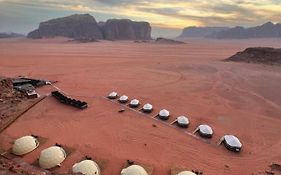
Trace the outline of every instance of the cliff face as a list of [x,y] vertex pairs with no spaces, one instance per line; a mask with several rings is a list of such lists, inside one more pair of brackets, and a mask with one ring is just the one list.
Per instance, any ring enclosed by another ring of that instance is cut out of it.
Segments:
[[147,40],[151,39],[151,27],[149,23],[147,22],[137,22],[126,19],[111,19],[106,21],[103,25],[101,25],[104,37],[104,39],[111,40]]
[[75,14],[75,15],[68,16],[66,17],[53,19],[45,22],[40,23],[39,28],[33,31],[28,34],[28,38],[36,38],[53,37],[60,36],[72,38],[88,38],[99,39],[103,39],[103,36],[101,31],[95,19],[91,15],[87,14],[79,15]]
[[180,34],[179,38],[203,38],[208,36],[214,33],[214,32],[218,32],[229,29],[226,27],[186,27],[188,28],[184,28],[181,35]]
[[96,39],[119,40],[147,40],[151,39],[151,28],[149,23],[145,22],[137,22],[125,19],[119,19],[121,20],[114,19],[108,20],[105,22],[101,22],[97,23],[95,19],[90,14],[85,14],[79,15],[75,14],[67,17],[53,19],[45,22],[40,23],[39,28],[33,31],[28,34],[28,38],[43,38],[54,37],[59,36],[72,38],[77,39],[82,39],[91,40]]
[[280,38],[281,36],[281,23],[275,24],[269,22],[260,26],[252,27],[251,28],[237,27],[231,28],[227,30],[219,32],[214,33],[211,37],[213,38],[224,39],[237,39],[256,38]]

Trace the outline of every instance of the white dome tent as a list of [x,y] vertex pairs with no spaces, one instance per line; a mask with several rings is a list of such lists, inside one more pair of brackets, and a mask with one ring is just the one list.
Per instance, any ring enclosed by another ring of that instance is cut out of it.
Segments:
[[119,98],[119,102],[122,103],[127,103],[129,98],[127,97],[129,96],[123,95]]
[[223,136],[220,140],[219,144],[221,144],[223,142],[226,148],[230,150],[230,151],[239,152],[240,152],[242,148],[242,144],[238,138],[236,136],[232,135],[227,135]]
[[118,96],[117,92],[113,92],[115,91],[111,92],[108,96],[109,99],[116,99]]
[[84,160],[80,162],[73,165],[72,170],[75,173],[80,173],[84,175],[100,175],[100,169],[97,163],[92,160]]
[[189,119],[187,117],[183,116],[179,116],[178,118],[177,116],[177,122],[178,126],[183,128],[187,128],[189,124]]
[[138,165],[132,165],[126,168],[121,171],[121,175],[148,175],[148,174],[144,168]]
[[196,174],[190,171],[183,171],[177,174],[178,175],[196,175]]
[[168,120],[170,115],[169,111],[165,109],[164,109],[160,110],[160,111],[158,115],[160,119],[164,120]]
[[199,132],[199,135],[202,137],[207,138],[211,138],[213,136],[213,132],[212,128],[208,125],[204,125],[206,124],[202,125],[199,125],[194,132],[194,133]]
[[150,104],[148,103],[144,105],[142,109],[143,112],[148,113],[152,112],[153,108],[154,107]]
[[135,99],[133,99],[132,101],[131,99],[129,106],[133,108],[134,108],[138,107],[140,103],[139,104],[139,100]]
[[34,150],[39,146],[39,143],[37,139],[33,136],[23,136],[23,137],[16,139],[12,147],[12,152],[13,154],[21,156],[33,151]]
[[62,147],[56,146],[52,146],[48,148],[47,148],[42,151],[41,151],[39,159],[39,163],[40,167],[46,169],[50,169],[58,166],[62,166],[60,164],[64,161],[66,157],[66,153]]

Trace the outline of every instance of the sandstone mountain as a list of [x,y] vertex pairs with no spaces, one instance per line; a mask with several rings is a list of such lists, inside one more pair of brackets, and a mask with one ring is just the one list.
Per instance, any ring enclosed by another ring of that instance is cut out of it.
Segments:
[[137,22],[126,19],[110,19],[105,22],[101,22],[97,23],[94,17],[88,14],[76,14],[70,16],[54,19],[44,22],[40,23],[39,28],[33,31],[28,34],[28,38],[42,38],[55,37],[59,36],[72,38],[76,39],[97,40],[101,39],[114,40],[147,40],[151,39],[151,28],[149,23],[145,22]]
[[222,31],[213,33],[210,37],[212,38],[223,39],[238,39],[257,38],[280,38],[281,36],[281,23],[273,24],[272,22],[268,22],[260,26],[253,27],[247,28],[237,26],[239,27],[237,27],[231,28],[227,30]]
[[198,27],[192,26],[194,27],[190,27],[184,28],[181,34],[178,38],[201,38],[208,37],[208,36],[213,34],[215,32],[219,32],[225,30],[229,29],[227,28],[229,27]]
[[29,39],[30,38],[34,38],[53,37],[60,36],[64,37],[75,38],[89,38],[100,39],[104,38],[95,19],[91,15],[87,14],[84,14],[80,15],[76,14],[69,16],[60,18],[52,19],[48,21],[40,23],[39,28],[28,34]]
[[100,23],[100,25],[102,29],[104,37],[104,39],[109,40],[147,40],[151,39],[151,27],[149,23],[147,22],[138,22],[132,21],[128,19],[109,19],[104,23]]

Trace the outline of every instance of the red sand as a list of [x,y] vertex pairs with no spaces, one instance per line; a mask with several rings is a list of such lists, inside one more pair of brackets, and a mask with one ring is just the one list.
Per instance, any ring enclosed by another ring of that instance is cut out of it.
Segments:
[[[25,75],[59,81],[56,85],[74,97],[87,101],[91,107],[82,111],[60,104],[54,98],[49,97],[26,113],[8,128],[0,134],[0,146],[7,149],[11,146],[9,142],[18,137],[33,133],[49,139],[33,152],[24,156],[24,160],[31,163],[35,161],[41,150],[55,143],[65,144],[74,149],[73,153],[68,157],[61,168],[55,171],[64,172],[70,170],[71,166],[85,155],[89,155],[100,161],[105,161],[103,173],[109,175],[118,174],[125,160],[131,159],[154,167],[154,175],[168,175],[172,167],[184,167],[203,171],[206,175],[229,174],[234,175],[264,172],[272,162],[281,163],[281,91],[281,67],[240,63],[224,62],[220,61],[249,46],[280,46],[281,41],[273,40],[244,40],[220,41],[192,40],[182,45],[169,45],[139,44],[131,42],[104,42],[81,44],[67,42],[63,39],[47,40],[38,40],[14,39],[12,40],[0,40],[0,75],[11,76]],[[179,115],[187,115],[192,125],[185,131],[192,132],[198,124],[206,123],[213,127],[215,133],[209,144],[185,134],[180,130],[165,125],[133,111],[127,110],[123,113],[118,113],[119,106],[101,97],[113,90],[133,98],[138,98],[143,103],[148,102],[154,105],[156,114],[160,109],[165,108],[169,110],[172,116],[171,121]],[[231,153],[222,146],[214,146],[223,134],[233,134],[239,137],[244,147],[240,154]],[[50,91],[52,87],[45,87],[39,90],[43,94]],[[152,127],[153,123],[158,127]]]

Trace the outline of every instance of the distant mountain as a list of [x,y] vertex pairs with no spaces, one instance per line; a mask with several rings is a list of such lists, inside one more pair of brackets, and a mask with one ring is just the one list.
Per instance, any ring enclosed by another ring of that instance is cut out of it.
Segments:
[[24,35],[22,34],[15,33],[11,32],[13,33],[0,33],[0,39],[3,38],[13,38],[20,37],[24,37]]
[[254,27],[246,28],[238,26],[238,27],[231,28],[227,30],[216,32],[215,32],[209,36],[210,38],[225,39],[238,39],[257,38],[280,38],[281,36],[281,23],[273,24],[272,22],[268,22],[264,24],[263,25]]
[[147,22],[140,22],[132,21],[128,19],[110,19],[105,22],[101,22],[97,23],[94,17],[88,14],[77,14],[69,16],[60,18],[52,19],[48,21],[40,23],[39,28],[33,31],[28,34],[28,38],[33,38],[33,39],[53,37],[61,36],[64,37],[73,38],[80,41],[93,41],[101,39],[114,40],[147,40],[151,39],[151,25]]
[[110,19],[105,22],[106,23],[100,22],[99,25],[102,30],[104,37],[104,39],[109,40],[150,40],[151,38],[151,27],[149,23],[147,22],[138,22],[127,19]]
[[218,32],[223,31],[229,29],[228,27],[186,27],[188,28],[184,28],[181,35],[177,38],[201,38],[208,37],[208,36],[213,34],[214,32]]
[[48,21],[40,23],[39,28],[33,31],[28,34],[28,38],[35,38],[54,37],[59,36],[73,38],[88,38],[99,39],[103,39],[103,36],[101,31],[94,17],[88,14],[76,14],[69,16],[60,18],[52,19]]

